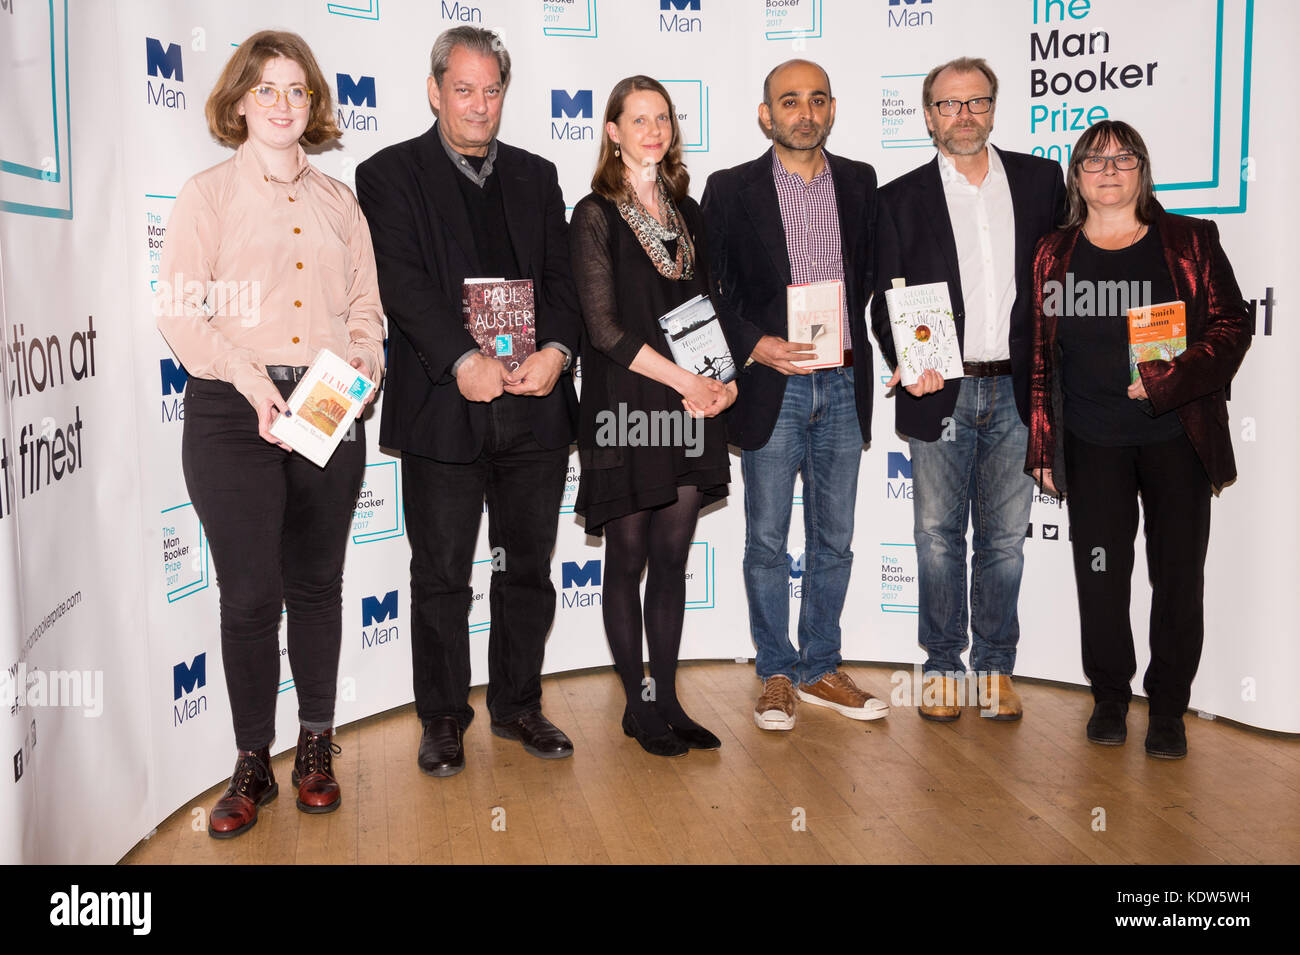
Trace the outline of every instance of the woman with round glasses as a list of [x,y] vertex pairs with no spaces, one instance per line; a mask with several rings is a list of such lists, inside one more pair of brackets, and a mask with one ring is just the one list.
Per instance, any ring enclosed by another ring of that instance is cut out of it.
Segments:
[[[1128,609],[1140,496],[1152,593],[1149,641],[1151,657],[1143,682],[1150,704],[1145,752],[1159,758],[1181,758],[1188,752],[1183,721],[1202,648],[1204,567],[1208,544],[1211,495],[1236,478],[1224,393],[1250,344],[1247,309],[1213,223],[1166,213],[1155,199],[1149,155],[1140,134],[1126,123],[1106,120],[1087,129],[1074,148],[1067,173],[1067,222],[1039,242],[1034,263],[1035,320],[1029,445],[1026,469],[1050,493],[1067,497],[1080,618],[1083,664],[1096,702],[1086,733],[1095,744],[1122,745],[1136,662]],[[1171,319],[1167,340],[1185,334],[1185,350],[1159,341],[1142,347],[1131,374],[1129,308],[1180,304],[1153,312]]]
[[364,427],[360,418],[323,469],[294,452],[268,431],[302,373],[321,349],[329,349],[377,384],[383,373],[383,324],[369,228],[351,191],[311,166],[302,148],[339,138],[328,86],[308,45],[294,33],[264,31],[247,38],[231,56],[205,106],[212,136],[236,150],[234,156],[190,179],[177,197],[167,228],[156,311],[160,330],[188,372],[182,458],[186,485],[209,542],[219,586],[222,655],[238,753],[230,785],[209,816],[209,835],[229,839],[256,824],[258,809],[279,793],[269,762],[281,665],[278,638],[282,603],[287,615],[287,648],[298,699],[300,729],[293,773],[298,808],[310,814],[333,811],[341,801],[332,769],[334,704],[341,636],[341,576],[347,535],[364,468]]
[[[602,607],[607,638],[627,699],[622,728],[652,755],[683,756],[690,748],[717,749],[720,740],[688,717],[677,698],[675,678],[685,605],[685,565],[700,508],[727,495],[729,465],[724,424],[717,416],[735,401],[737,387],[677,366],[657,318],[708,290],[700,210],[688,194],[689,176],[682,161],[682,137],[667,90],[648,76],[633,76],[620,81],[609,94],[600,157],[590,193],[574,208],[570,232],[573,270],[588,333],[582,356],[583,381],[578,442],[582,472],[575,510],[585,518],[587,532],[606,536]],[[601,420],[677,421],[678,442],[606,440]],[[643,680],[642,627],[649,649],[650,681]],[[646,571],[644,614],[639,581]]]

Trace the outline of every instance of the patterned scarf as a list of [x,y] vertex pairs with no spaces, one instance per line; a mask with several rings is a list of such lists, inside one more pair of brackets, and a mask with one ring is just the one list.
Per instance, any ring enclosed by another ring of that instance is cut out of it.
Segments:
[[[694,277],[694,250],[675,204],[668,193],[664,180],[661,175],[656,182],[658,206],[664,211],[666,223],[662,224],[649,213],[632,190],[630,199],[619,202],[617,206],[619,213],[632,230],[638,241],[660,274],[669,279],[689,280]],[[677,239],[676,257],[669,255],[665,243]]]

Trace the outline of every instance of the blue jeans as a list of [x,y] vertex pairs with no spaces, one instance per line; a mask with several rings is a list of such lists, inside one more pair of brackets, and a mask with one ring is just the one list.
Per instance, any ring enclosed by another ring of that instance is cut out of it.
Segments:
[[[746,522],[746,540],[743,564],[752,638],[756,648],[756,669],[760,679],[783,674],[796,683],[811,683],[839,667],[841,636],[839,620],[849,581],[852,562],[853,517],[863,441],[855,407],[853,369],[826,369],[804,376],[788,376],[782,407],[768,442],[761,449],[741,452]],[[798,653],[788,637],[791,570],[787,549],[795,476],[802,471],[805,548],[798,632]]]
[[[946,385],[960,387],[957,404],[945,435],[932,443],[909,438],[914,493],[914,534],[917,550],[919,596],[918,637],[927,652],[926,673],[962,674],[969,622],[973,645],[969,664],[975,672],[1013,674],[1019,633],[1017,606],[1023,565],[1023,544],[1033,496],[1033,482],[1024,472],[1028,432],[1017,411],[1011,376],[964,379]],[[969,614],[966,599],[966,532],[969,516],[974,527]]]

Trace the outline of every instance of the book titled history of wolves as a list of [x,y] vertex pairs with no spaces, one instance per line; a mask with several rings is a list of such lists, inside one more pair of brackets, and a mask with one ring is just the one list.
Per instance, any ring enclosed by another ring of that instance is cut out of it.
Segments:
[[271,426],[270,433],[319,466],[324,467],[350,428],[357,410],[375,389],[376,384],[360,373],[346,361],[327,349],[322,348],[287,400],[292,415],[279,415]]
[[925,370],[935,370],[945,379],[963,378],[963,366],[947,282],[939,282],[908,286],[900,279],[894,279],[894,286],[884,293],[900,376],[900,383],[905,387],[916,383]]
[[844,286],[841,280],[829,280],[815,283],[787,286],[787,338],[789,342],[812,343],[817,347],[809,359],[796,360],[791,363],[805,369],[822,369],[843,366],[843,344]]
[[734,362],[719,322],[709,299],[701,293],[657,319],[667,338],[675,363],[686,370],[727,383],[735,378]]
[[1186,350],[1186,333],[1185,305],[1181,300],[1128,309],[1130,384],[1136,383],[1139,378],[1137,367],[1142,362],[1156,360],[1171,361]]
[[500,278],[466,279],[462,287],[462,306],[465,326],[478,344],[482,355],[499,360],[510,373],[517,370],[522,362],[536,351],[534,296],[533,284],[530,279],[508,281]]

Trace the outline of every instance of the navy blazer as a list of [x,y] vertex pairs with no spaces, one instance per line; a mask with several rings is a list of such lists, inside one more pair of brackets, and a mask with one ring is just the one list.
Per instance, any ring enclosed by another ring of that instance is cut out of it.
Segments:
[[[792,283],[787,246],[772,168],[773,156],[770,148],[759,159],[710,175],[702,198],[711,267],[711,296],[737,367],[743,367],[762,335],[788,336],[786,287]],[[863,441],[870,442],[872,350],[865,323],[865,306],[872,287],[870,252],[876,219],[876,174],[870,165],[825,153],[834,183],[841,238],[847,315],[854,357],[856,404]],[[763,448],[772,434],[783,400],[787,376],[756,361],[738,375],[738,398],[729,412],[729,441],[744,450]]]
[[[876,286],[871,308],[873,330],[890,369],[898,366],[883,293],[900,276],[910,285],[947,281],[950,293],[959,345],[964,341],[964,301],[955,242],[937,157],[896,179],[880,189],[880,211],[874,271]],[[1031,271],[1034,252],[1039,238],[1053,230],[1063,217],[1065,198],[1064,180],[1059,163],[1042,158],[998,149],[998,153],[1007,176],[1012,200],[1015,229],[1014,261],[1016,294],[1010,318],[1009,344],[1016,404],[1023,422],[1030,423],[1029,388],[1032,344]],[[950,381],[939,391],[917,398],[900,387],[895,390],[896,430],[902,435],[926,441],[938,440],[956,405],[960,382]]]
[[[443,149],[436,124],[421,136],[385,148],[356,167],[356,193],[371,229],[383,306],[389,321],[388,364],[379,440],[380,446],[411,452],[448,463],[467,463],[481,454],[488,426],[488,403],[465,400],[449,367],[477,344],[464,326],[461,290],[465,277],[482,277],[469,216],[455,176],[461,175]],[[582,322],[570,271],[565,207],[555,166],[541,157],[500,142],[492,176],[498,176],[510,238],[521,276],[533,280],[537,344],[557,340],[578,356]],[[564,447],[575,439],[578,407],[571,374],[565,372],[548,395],[530,399],[532,434],[546,448]]]

